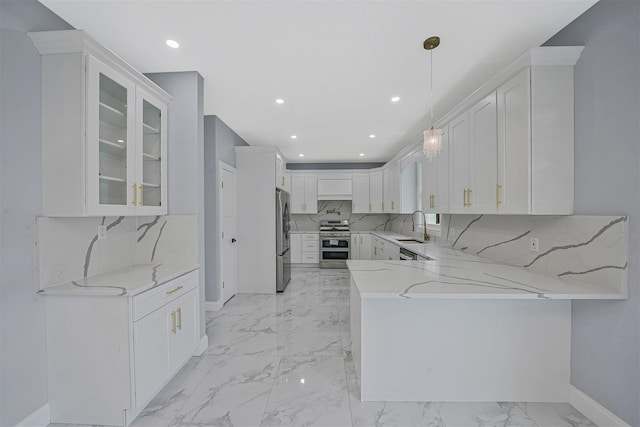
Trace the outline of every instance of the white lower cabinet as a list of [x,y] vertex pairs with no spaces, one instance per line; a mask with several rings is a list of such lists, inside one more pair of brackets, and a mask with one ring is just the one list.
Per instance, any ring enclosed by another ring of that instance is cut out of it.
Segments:
[[51,422],[58,423],[127,426],[163,387],[184,365],[199,347],[199,304],[198,271],[195,270],[135,296],[110,296],[87,293],[87,295],[51,295],[46,297],[49,386]]
[[350,259],[357,260],[371,260],[371,235],[367,233],[351,233]]
[[319,233],[303,233],[305,234],[291,233],[291,256],[292,264],[319,264]]

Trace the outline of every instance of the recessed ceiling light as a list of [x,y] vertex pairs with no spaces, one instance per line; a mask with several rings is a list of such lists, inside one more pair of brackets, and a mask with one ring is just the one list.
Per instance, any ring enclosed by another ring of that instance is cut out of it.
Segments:
[[369,137],[370,138],[372,139],[376,137],[376,135],[374,134],[370,134]]
[[299,154],[299,157],[304,157],[304,154]]
[[124,143],[124,140],[122,139],[118,139],[117,142],[120,143]]
[[291,135],[291,139],[297,139],[297,136],[295,135]]
[[395,96],[391,98],[391,102],[395,102],[394,103],[399,101],[400,99],[400,97],[396,96]]
[[174,40],[168,39],[167,41],[166,39],[166,44],[170,47],[175,48],[179,48],[179,46],[180,46],[178,42]]
[[364,156],[364,153],[360,153],[359,156],[362,157]]
[[284,102],[284,100],[279,98],[274,101],[278,104],[283,104]]

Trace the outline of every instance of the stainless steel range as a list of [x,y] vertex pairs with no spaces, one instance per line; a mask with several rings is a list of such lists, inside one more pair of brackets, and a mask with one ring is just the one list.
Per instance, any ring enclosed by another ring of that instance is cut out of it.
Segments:
[[320,222],[320,268],[346,268],[346,262],[350,257],[350,233],[348,220],[324,220]]

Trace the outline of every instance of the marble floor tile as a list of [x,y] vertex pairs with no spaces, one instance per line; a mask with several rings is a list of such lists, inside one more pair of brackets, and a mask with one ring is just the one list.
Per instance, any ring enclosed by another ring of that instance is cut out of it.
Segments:
[[288,357],[284,356],[281,362],[261,426],[351,426],[350,408],[344,366],[344,361],[342,357]]
[[440,418],[446,426],[467,426],[490,427],[536,427],[536,425],[516,403],[473,403],[459,402],[451,403],[447,402],[442,404],[439,411]]
[[584,415],[567,403],[518,403],[518,406],[523,410],[525,414],[533,420],[537,426],[542,427],[595,427],[597,426],[584,416]]
[[177,426],[203,425],[214,426],[255,426],[260,425],[274,380],[279,358],[275,356],[234,356],[217,356],[213,366],[194,391],[174,419],[172,425]]

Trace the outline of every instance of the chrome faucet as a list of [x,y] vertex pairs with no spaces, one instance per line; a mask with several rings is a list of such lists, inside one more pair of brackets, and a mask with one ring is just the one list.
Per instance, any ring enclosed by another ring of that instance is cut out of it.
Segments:
[[414,219],[414,215],[417,213],[422,213],[423,217],[423,227],[424,225],[423,241],[427,241],[431,240],[427,233],[427,227],[426,214],[421,210],[416,210],[411,214],[412,222],[412,231],[416,232],[416,228]]

